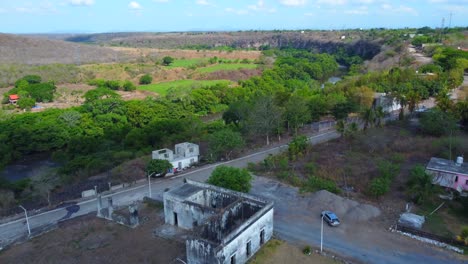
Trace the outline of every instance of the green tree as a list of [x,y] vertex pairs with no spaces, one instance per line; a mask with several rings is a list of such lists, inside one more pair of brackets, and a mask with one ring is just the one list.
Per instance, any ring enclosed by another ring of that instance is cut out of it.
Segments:
[[432,176],[426,173],[424,166],[418,165],[411,169],[410,173],[410,177],[408,183],[409,188],[409,192],[413,199],[416,203],[420,204],[427,200],[427,199],[431,197],[434,192],[434,187],[432,184]]
[[32,98],[22,97],[17,101],[17,105],[22,109],[30,110],[30,109],[36,105],[36,100]]
[[163,65],[168,66],[173,63],[174,60],[175,59],[169,56],[165,56],[162,61],[163,63]]
[[164,176],[167,172],[169,170],[173,168],[173,166],[170,162],[166,160],[157,159],[153,159],[149,161],[146,166],[146,171],[148,175],[157,176]]
[[278,121],[282,116],[282,109],[275,105],[274,102],[273,97],[269,96],[265,96],[256,99],[252,110],[249,115],[249,122],[248,120],[249,128],[249,132],[255,134],[260,134],[266,136],[266,144],[269,145],[270,143],[270,135],[278,126]]
[[288,128],[291,127],[294,129],[294,134],[297,135],[298,129],[299,126],[311,120],[309,109],[307,104],[307,100],[302,97],[298,96],[291,96],[286,104],[285,109],[285,119],[288,123]]
[[112,98],[116,99],[121,97],[114,91],[108,88],[102,87],[98,87],[98,88],[87,91],[84,96],[85,100],[85,103],[91,103],[98,100],[103,99],[107,99]]
[[252,176],[246,169],[242,169],[233,167],[223,166],[218,166],[212,173],[207,182],[207,183],[221,187],[237,191],[246,193],[250,191],[251,187]]
[[150,75],[148,74],[144,74],[146,75],[141,76],[139,80],[139,83],[142,85],[151,84],[153,79],[154,78]]
[[293,138],[293,139],[288,145],[288,152],[290,160],[296,160],[297,157],[305,154],[307,150],[308,144],[308,140],[306,136],[297,136]]
[[226,159],[229,160],[232,153],[239,150],[244,147],[245,143],[240,133],[233,131],[230,129],[224,129],[217,131],[210,135],[208,139],[210,157],[214,160],[216,160],[221,156]]

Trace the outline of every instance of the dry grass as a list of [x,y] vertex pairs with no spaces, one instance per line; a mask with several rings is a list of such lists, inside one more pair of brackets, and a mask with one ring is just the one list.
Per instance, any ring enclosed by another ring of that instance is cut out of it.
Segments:
[[249,264],[282,264],[286,263],[303,264],[326,264],[341,263],[341,262],[313,253],[310,255],[306,255],[297,247],[289,244],[280,240],[272,239],[249,261]]
[[96,218],[93,214],[60,223],[60,228],[19,245],[15,245],[0,254],[0,263],[35,263],[59,264],[78,263],[111,263],[115,264],[122,263],[174,263],[176,257],[185,257],[185,244],[165,239],[154,237],[152,232],[155,228],[163,223],[163,219],[159,216],[160,209],[151,208],[144,206],[139,210],[140,216],[144,216],[144,222],[137,228],[131,229],[109,221]]

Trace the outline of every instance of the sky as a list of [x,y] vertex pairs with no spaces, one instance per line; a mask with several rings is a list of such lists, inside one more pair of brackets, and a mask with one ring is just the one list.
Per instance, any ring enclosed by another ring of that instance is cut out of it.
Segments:
[[383,27],[388,28],[421,27],[425,26],[440,27],[444,18],[445,26],[468,26],[468,0],[300,0],[131,0],[0,0],[0,32],[5,33],[87,33],[145,31],[161,32],[176,31],[262,30],[285,29],[342,29]]

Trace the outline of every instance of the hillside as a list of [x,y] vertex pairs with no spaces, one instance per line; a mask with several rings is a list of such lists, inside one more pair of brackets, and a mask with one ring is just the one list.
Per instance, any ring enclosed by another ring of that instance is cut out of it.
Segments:
[[23,64],[34,65],[57,64],[79,64],[92,63],[120,61],[129,59],[124,53],[107,48],[68,42],[60,40],[54,40],[41,38],[29,37],[7,34],[0,34],[0,64]]
[[64,40],[82,43],[91,43],[116,46],[147,48],[184,48],[203,49],[224,46],[236,48],[260,48],[264,47],[281,48],[289,47],[292,48],[303,48],[312,49],[321,52],[334,53],[338,48],[342,47],[348,50],[367,59],[371,58],[380,52],[380,43],[363,31],[302,31],[244,31],[242,32],[191,32],[169,33],[110,33],[81,35],[64,38]]

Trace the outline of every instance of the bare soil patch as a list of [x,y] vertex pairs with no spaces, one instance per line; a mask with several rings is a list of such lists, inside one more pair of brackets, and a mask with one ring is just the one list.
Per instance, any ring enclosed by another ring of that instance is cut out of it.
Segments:
[[207,50],[198,50],[170,49],[139,48],[115,47],[110,47],[110,49],[121,52],[127,54],[132,57],[136,57],[141,56],[141,57],[154,56],[161,58],[166,56],[170,56],[179,59],[186,58],[184,59],[197,58],[207,58],[216,57],[224,59],[246,59],[253,60],[258,59],[261,55],[261,51],[247,51],[239,50],[229,51]]
[[133,229],[105,220],[97,218],[93,215],[89,215],[64,222],[60,224],[58,229],[19,245],[14,246],[0,253],[0,263],[59,263],[63,264],[74,263],[161,263],[176,263],[175,258],[185,258],[185,245],[182,243],[153,236],[153,230],[158,226],[162,225],[164,221],[159,211],[145,207],[139,211],[144,221],[139,227]]

